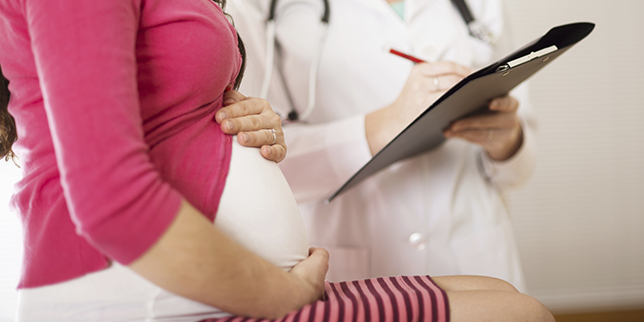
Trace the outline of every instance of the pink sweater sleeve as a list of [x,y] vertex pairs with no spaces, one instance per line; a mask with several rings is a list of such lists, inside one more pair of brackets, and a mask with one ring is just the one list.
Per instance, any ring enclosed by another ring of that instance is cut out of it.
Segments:
[[29,33],[48,120],[50,130],[53,141],[65,199],[78,233],[108,256],[121,263],[128,264],[144,253],[163,234],[178,212],[181,196],[161,179],[150,160],[143,135],[139,97],[137,91],[137,68],[135,50],[141,0],[118,0],[96,1],[61,0],[51,1],[23,0],[23,9],[28,22]]

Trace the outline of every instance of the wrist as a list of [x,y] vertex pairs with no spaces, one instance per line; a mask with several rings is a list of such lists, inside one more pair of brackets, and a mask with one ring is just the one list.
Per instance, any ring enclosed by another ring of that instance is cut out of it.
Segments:
[[508,143],[501,147],[497,149],[491,148],[486,151],[489,157],[493,160],[498,162],[505,161],[509,159],[514,156],[521,147],[523,143],[523,131],[521,126],[519,126],[512,138]]
[[394,138],[398,135],[407,124],[406,120],[402,119],[401,113],[398,113],[398,109],[395,102],[390,105],[377,110],[365,116],[365,133],[372,156],[376,154]]
[[291,312],[298,310],[307,305],[319,299],[314,286],[294,274],[283,272],[284,279],[269,278],[268,291],[269,296],[265,297],[266,302],[259,306],[266,308],[260,312],[255,312],[254,317],[258,317],[272,319],[282,318]]

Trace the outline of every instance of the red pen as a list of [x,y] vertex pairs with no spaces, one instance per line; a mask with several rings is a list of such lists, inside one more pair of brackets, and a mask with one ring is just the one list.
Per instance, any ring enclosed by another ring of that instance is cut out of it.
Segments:
[[427,61],[425,61],[416,57],[403,53],[394,49],[390,49],[389,52],[393,54],[409,60],[414,62],[415,63],[423,63]]

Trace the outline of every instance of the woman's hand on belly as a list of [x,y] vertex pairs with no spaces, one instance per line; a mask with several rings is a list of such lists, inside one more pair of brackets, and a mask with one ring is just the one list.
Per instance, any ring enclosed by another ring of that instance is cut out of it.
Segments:
[[174,221],[167,230],[146,253],[128,265],[134,271],[155,284],[170,292],[223,310],[233,314],[258,318],[279,318],[320,298],[324,293],[324,278],[328,265],[328,253],[323,249],[312,249],[309,256],[293,267],[291,271],[287,272],[268,262],[242,246],[211,224],[206,217],[188,203],[184,201]]
[[264,99],[247,97],[237,91],[231,90],[225,93],[224,100],[224,107],[217,111],[215,118],[216,122],[220,124],[223,132],[232,135],[237,135],[239,143],[244,146],[261,148],[261,155],[266,159],[277,162],[281,162],[286,157],[286,149],[280,116],[275,113],[268,102]]
[[304,285],[308,286],[313,294],[318,294],[318,297],[314,300],[322,299],[324,292],[324,286],[325,277],[329,267],[329,254],[327,250],[323,248],[319,248],[311,247],[309,250],[309,257],[295,265],[291,270],[290,273],[300,278]]

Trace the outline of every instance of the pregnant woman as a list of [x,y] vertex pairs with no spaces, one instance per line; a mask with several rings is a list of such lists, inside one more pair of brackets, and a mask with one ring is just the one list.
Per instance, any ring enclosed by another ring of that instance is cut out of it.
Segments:
[[[228,97],[249,111],[268,109],[267,102],[226,91],[240,84],[244,49],[234,29],[222,11],[223,1],[199,0],[120,0],[98,1],[74,0],[0,0],[0,65],[3,73],[0,100],[0,156],[17,157],[24,173],[11,202],[23,220],[25,256],[19,290],[17,321],[200,321],[244,317],[316,321],[373,320],[473,321],[482,320],[509,320],[552,321],[552,316],[539,302],[514,290],[508,283],[481,277],[392,277],[333,284],[323,283],[329,257],[324,249],[309,249],[303,224],[290,191],[275,162],[263,159],[262,154],[280,161],[285,153],[279,122],[273,126],[252,128],[270,139],[261,150],[239,145],[224,121],[221,127],[212,121]],[[241,132],[240,142],[249,143]]]

